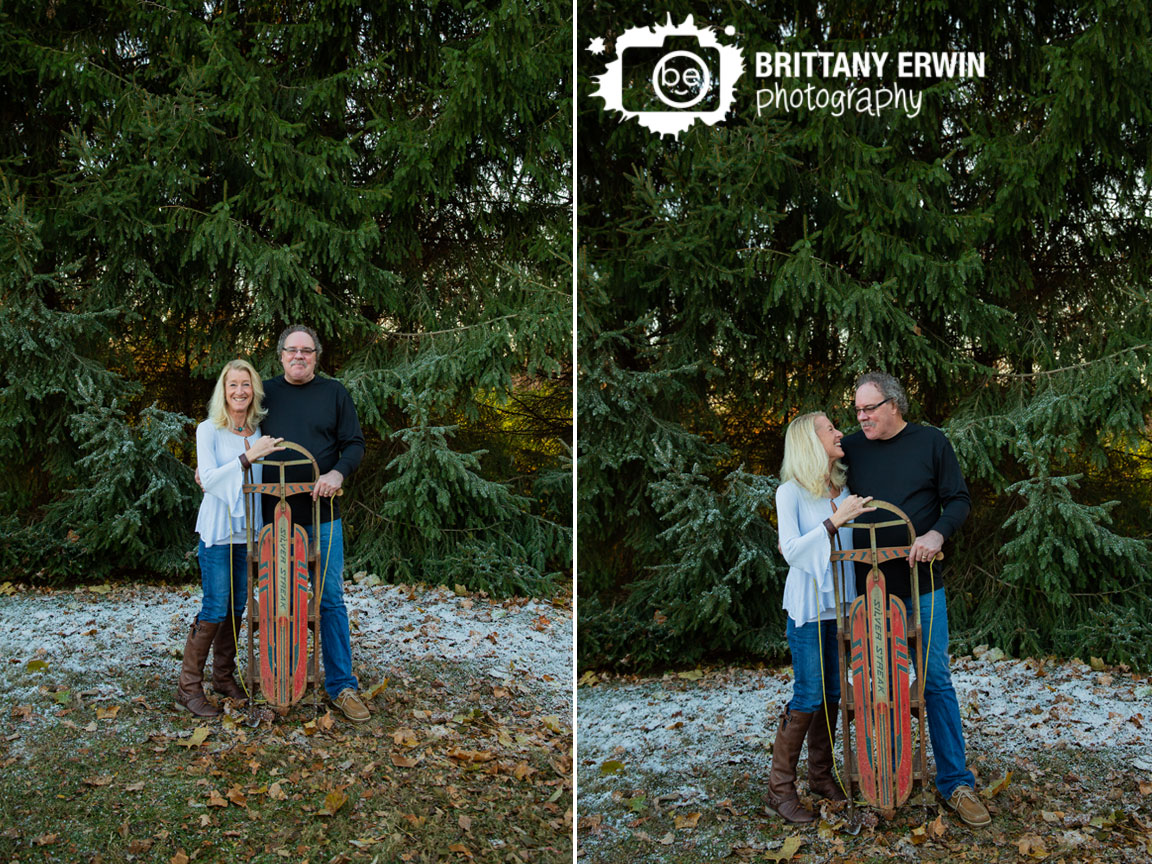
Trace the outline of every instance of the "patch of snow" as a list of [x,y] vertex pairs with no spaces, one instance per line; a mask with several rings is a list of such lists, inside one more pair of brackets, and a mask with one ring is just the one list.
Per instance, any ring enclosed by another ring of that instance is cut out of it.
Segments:
[[[577,762],[584,781],[599,775],[604,762],[616,759],[627,767],[608,788],[635,788],[639,774],[662,776],[669,785],[699,770],[727,763],[741,765],[743,771],[767,775],[777,716],[791,695],[791,670],[759,670],[731,668],[711,671],[695,682],[675,674],[646,678],[609,679],[593,686],[578,688]],[[1084,663],[962,657],[952,659],[952,680],[960,706],[969,760],[981,753],[1006,755],[1051,748],[1112,749],[1134,764],[1148,757],[1152,743],[1150,702],[1141,696],[1148,679],[1120,671],[1095,671]],[[580,810],[603,803],[601,795],[580,794]]]
[[[406,664],[429,658],[456,664],[493,682],[513,681],[541,697],[548,710],[569,718],[572,705],[572,623],[570,610],[537,600],[504,603],[459,596],[448,590],[406,591],[394,586],[367,586],[347,582],[344,596],[350,619],[354,665],[380,671],[381,678],[402,672]],[[0,597],[0,700],[13,706],[37,697],[48,673],[81,675],[100,698],[123,699],[118,670],[137,667],[176,680],[187,628],[200,606],[199,587],[122,586],[101,595],[82,588],[71,592],[23,591]],[[28,664],[39,659],[47,664],[42,673],[28,670]],[[365,689],[376,682],[360,680]]]

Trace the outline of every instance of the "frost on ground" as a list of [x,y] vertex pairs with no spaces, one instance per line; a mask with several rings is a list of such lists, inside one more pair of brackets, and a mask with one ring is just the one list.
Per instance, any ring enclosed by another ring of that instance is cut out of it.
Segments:
[[[622,859],[621,842],[643,859],[645,848],[671,855],[686,842],[697,844],[695,855],[721,856],[733,850],[765,848],[763,826],[776,822],[760,812],[760,797],[767,783],[776,719],[791,693],[791,670],[730,668],[665,674],[662,678],[583,676],[578,692],[579,712],[577,746],[580,849],[585,861]],[[1152,792],[1152,685],[1148,677],[1078,662],[1006,658],[998,650],[977,649],[975,656],[953,658],[951,669],[962,714],[969,762],[985,788],[1015,766],[1019,775],[1057,753],[1075,769],[1081,757],[1099,760],[1139,783],[1138,798]],[[716,820],[714,836],[726,822],[726,844],[708,848],[708,813]],[[655,817],[662,812],[676,816],[667,826]],[[1097,803],[1110,806],[1104,789]]]
[[[407,665],[430,659],[458,665],[470,675],[531,690],[544,709],[565,718],[571,714],[572,627],[569,607],[540,600],[515,600],[502,603],[456,594],[445,589],[422,589],[349,583],[344,587],[352,634],[353,663],[365,689],[388,677],[405,678]],[[106,586],[62,592],[11,589],[0,599],[0,701],[6,708],[36,697],[44,682],[28,669],[81,676],[87,687],[110,699],[136,695],[123,690],[142,675],[171,678],[174,688],[189,623],[200,607],[199,587]]]

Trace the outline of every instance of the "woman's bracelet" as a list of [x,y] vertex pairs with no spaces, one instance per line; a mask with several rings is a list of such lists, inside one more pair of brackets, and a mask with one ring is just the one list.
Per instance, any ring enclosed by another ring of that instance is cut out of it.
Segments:
[[242,453],[239,457],[240,462],[244,470],[249,470],[252,466],[246,454]]
[[835,535],[838,530],[830,517],[824,520],[823,524],[826,529],[830,535]]

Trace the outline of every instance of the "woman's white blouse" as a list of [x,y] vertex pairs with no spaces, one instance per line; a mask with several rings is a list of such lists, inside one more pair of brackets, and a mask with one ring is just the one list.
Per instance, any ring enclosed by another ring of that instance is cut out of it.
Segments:
[[[205,491],[199,510],[195,529],[207,547],[245,542],[244,508],[242,495],[243,469],[238,458],[246,450],[244,442],[254,443],[262,436],[259,430],[246,439],[224,428],[216,427],[210,420],[204,420],[197,428],[197,463],[201,484]],[[262,526],[260,507],[255,506],[253,534],[257,534]],[[261,482],[262,473],[260,465],[253,465],[253,482]]]
[[[831,561],[832,539],[822,522],[833,514],[832,501],[839,507],[850,493],[846,487],[835,499],[815,497],[790,479],[778,487],[776,495],[779,540],[782,553],[789,566],[783,597],[783,606],[797,627],[818,620],[835,619],[834,567]],[[836,562],[835,571],[841,582],[841,600],[846,605],[856,597],[854,569],[851,564]],[[841,528],[839,532],[840,548],[852,548],[852,529]]]

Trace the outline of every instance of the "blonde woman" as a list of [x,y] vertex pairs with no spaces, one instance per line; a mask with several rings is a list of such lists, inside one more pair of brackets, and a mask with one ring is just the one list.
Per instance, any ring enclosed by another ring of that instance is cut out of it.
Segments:
[[[202,688],[204,666],[210,649],[213,655],[213,688],[220,696],[243,699],[246,695],[235,679],[236,638],[247,600],[245,515],[241,488],[245,469],[251,466],[255,483],[260,481],[260,466],[250,464],[272,452],[283,450],[280,438],[262,437],[258,426],[264,416],[262,380],[253,366],[240,358],[227,362],[219,374],[208,408],[209,417],[197,427],[197,474],[204,491],[195,529],[200,538],[198,550],[203,590],[202,607],[193,622],[186,643],[176,699],[177,705],[200,717],[218,716],[222,711],[206,699]],[[255,508],[253,533],[261,528],[259,508]]]
[[842,603],[855,599],[854,573],[838,564],[834,569],[831,559],[833,537],[839,533],[842,548],[851,548],[851,530],[842,527],[861,514],[876,509],[867,505],[872,499],[849,494],[840,442],[843,435],[823,413],[809,413],[793,419],[785,434],[785,451],[776,498],[780,549],[789,566],[782,603],[788,614],[787,633],[794,669],[793,697],[781,716],[775,740],[767,799],[769,806],[788,822],[811,823],[817,816],[801,804],[795,786],[797,765],[804,740],[808,737],[808,786],[812,795],[840,801],[846,800],[832,773],[834,737],[840,698],[836,635],[834,578],[839,580]]

